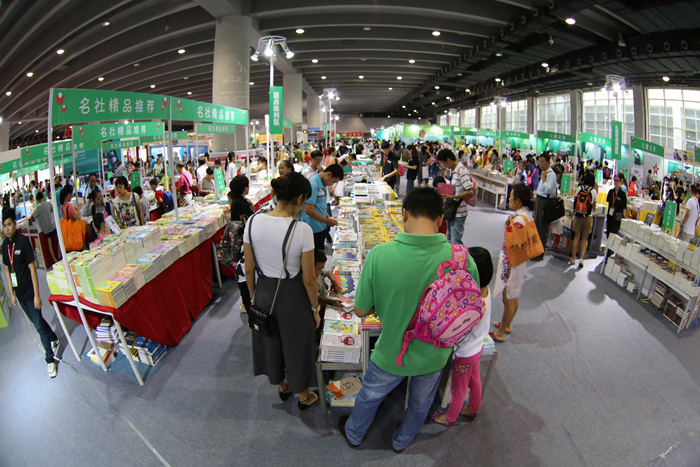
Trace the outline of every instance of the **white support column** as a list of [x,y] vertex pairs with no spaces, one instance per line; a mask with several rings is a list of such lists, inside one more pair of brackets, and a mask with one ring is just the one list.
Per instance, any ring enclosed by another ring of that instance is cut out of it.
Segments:
[[[634,103],[634,136],[649,141],[649,136],[647,132],[648,125],[647,118],[647,105],[646,94],[642,85],[633,85],[632,88]],[[624,139],[622,143],[625,143]]]
[[3,119],[2,123],[0,123],[0,152],[4,152],[9,150],[9,137],[10,123]]
[[[300,127],[303,120],[302,78],[301,74],[295,73],[287,73],[283,75],[283,111],[284,117],[292,121],[292,127],[290,130],[285,130],[284,139],[284,143],[295,143],[296,139],[295,128]],[[291,133],[289,139],[287,133],[288,131]]]
[[306,122],[308,128],[321,128],[320,122],[319,111],[319,104],[320,100],[316,94],[312,94],[306,93]]

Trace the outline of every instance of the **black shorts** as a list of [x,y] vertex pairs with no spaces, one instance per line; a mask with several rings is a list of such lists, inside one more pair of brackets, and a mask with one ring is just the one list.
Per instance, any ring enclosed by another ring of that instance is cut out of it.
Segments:
[[44,234],[47,239],[51,238],[56,236],[57,232],[55,228],[53,231],[49,232]]

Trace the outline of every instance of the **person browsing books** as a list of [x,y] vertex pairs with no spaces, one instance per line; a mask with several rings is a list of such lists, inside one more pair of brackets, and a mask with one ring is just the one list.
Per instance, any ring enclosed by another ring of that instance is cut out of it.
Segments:
[[310,180],[311,188],[311,196],[306,200],[305,211],[300,219],[313,229],[314,242],[316,249],[324,249],[325,238],[331,228],[337,225],[337,220],[328,215],[327,196],[327,187],[331,186],[344,178],[342,167],[337,164],[333,164],[325,169],[322,173],[316,175]]

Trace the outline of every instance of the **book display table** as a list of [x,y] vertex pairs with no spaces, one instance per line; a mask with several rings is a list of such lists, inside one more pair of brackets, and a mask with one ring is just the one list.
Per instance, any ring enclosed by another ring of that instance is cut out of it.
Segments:
[[474,169],[469,172],[477,183],[477,198],[485,203],[494,205],[494,209],[508,209],[508,202],[509,188],[513,183],[513,179],[499,173],[494,173],[484,169]]

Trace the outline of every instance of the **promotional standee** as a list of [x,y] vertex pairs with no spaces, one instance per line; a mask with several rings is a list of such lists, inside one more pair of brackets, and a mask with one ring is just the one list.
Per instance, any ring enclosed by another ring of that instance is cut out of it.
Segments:
[[[70,149],[74,152],[76,148],[76,141],[86,149],[85,145],[92,145],[95,149],[100,147],[100,166],[102,166],[102,141],[112,139],[129,136],[159,136],[158,132],[163,131],[162,122],[168,120],[168,129],[167,133],[171,192],[176,194],[174,176],[174,163],[172,155],[172,120],[206,122],[216,124],[239,125],[248,125],[248,112],[244,110],[181,98],[144,93],[83,89],[51,89],[49,94],[48,141],[53,140],[53,126],[62,124],[73,125],[73,142]],[[70,270],[58,215],[59,209],[57,198],[53,192],[52,200],[54,217],[65,272]],[[83,325],[87,323],[72,274],[66,274],[66,279]],[[47,154],[49,169],[52,174],[55,162],[54,144],[47,145]],[[125,353],[140,385],[143,382],[130,353]],[[120,120],[144,121],[127,124],[115,124],[111,123],[83,125],[92,122],[112,122]],[[89,330],[87,333],[94,352],[99,355],[94,335]],[[125,342],[121,327],[117,326],[121,342]],[[71,341],[71,346],[76,358],[81,359]],[[103,361],[97,359],[105,372],[107,368]],[[68,335],[62,319],[63,332]],[[176,217],[179,221],[179,214],[176,206]]]

